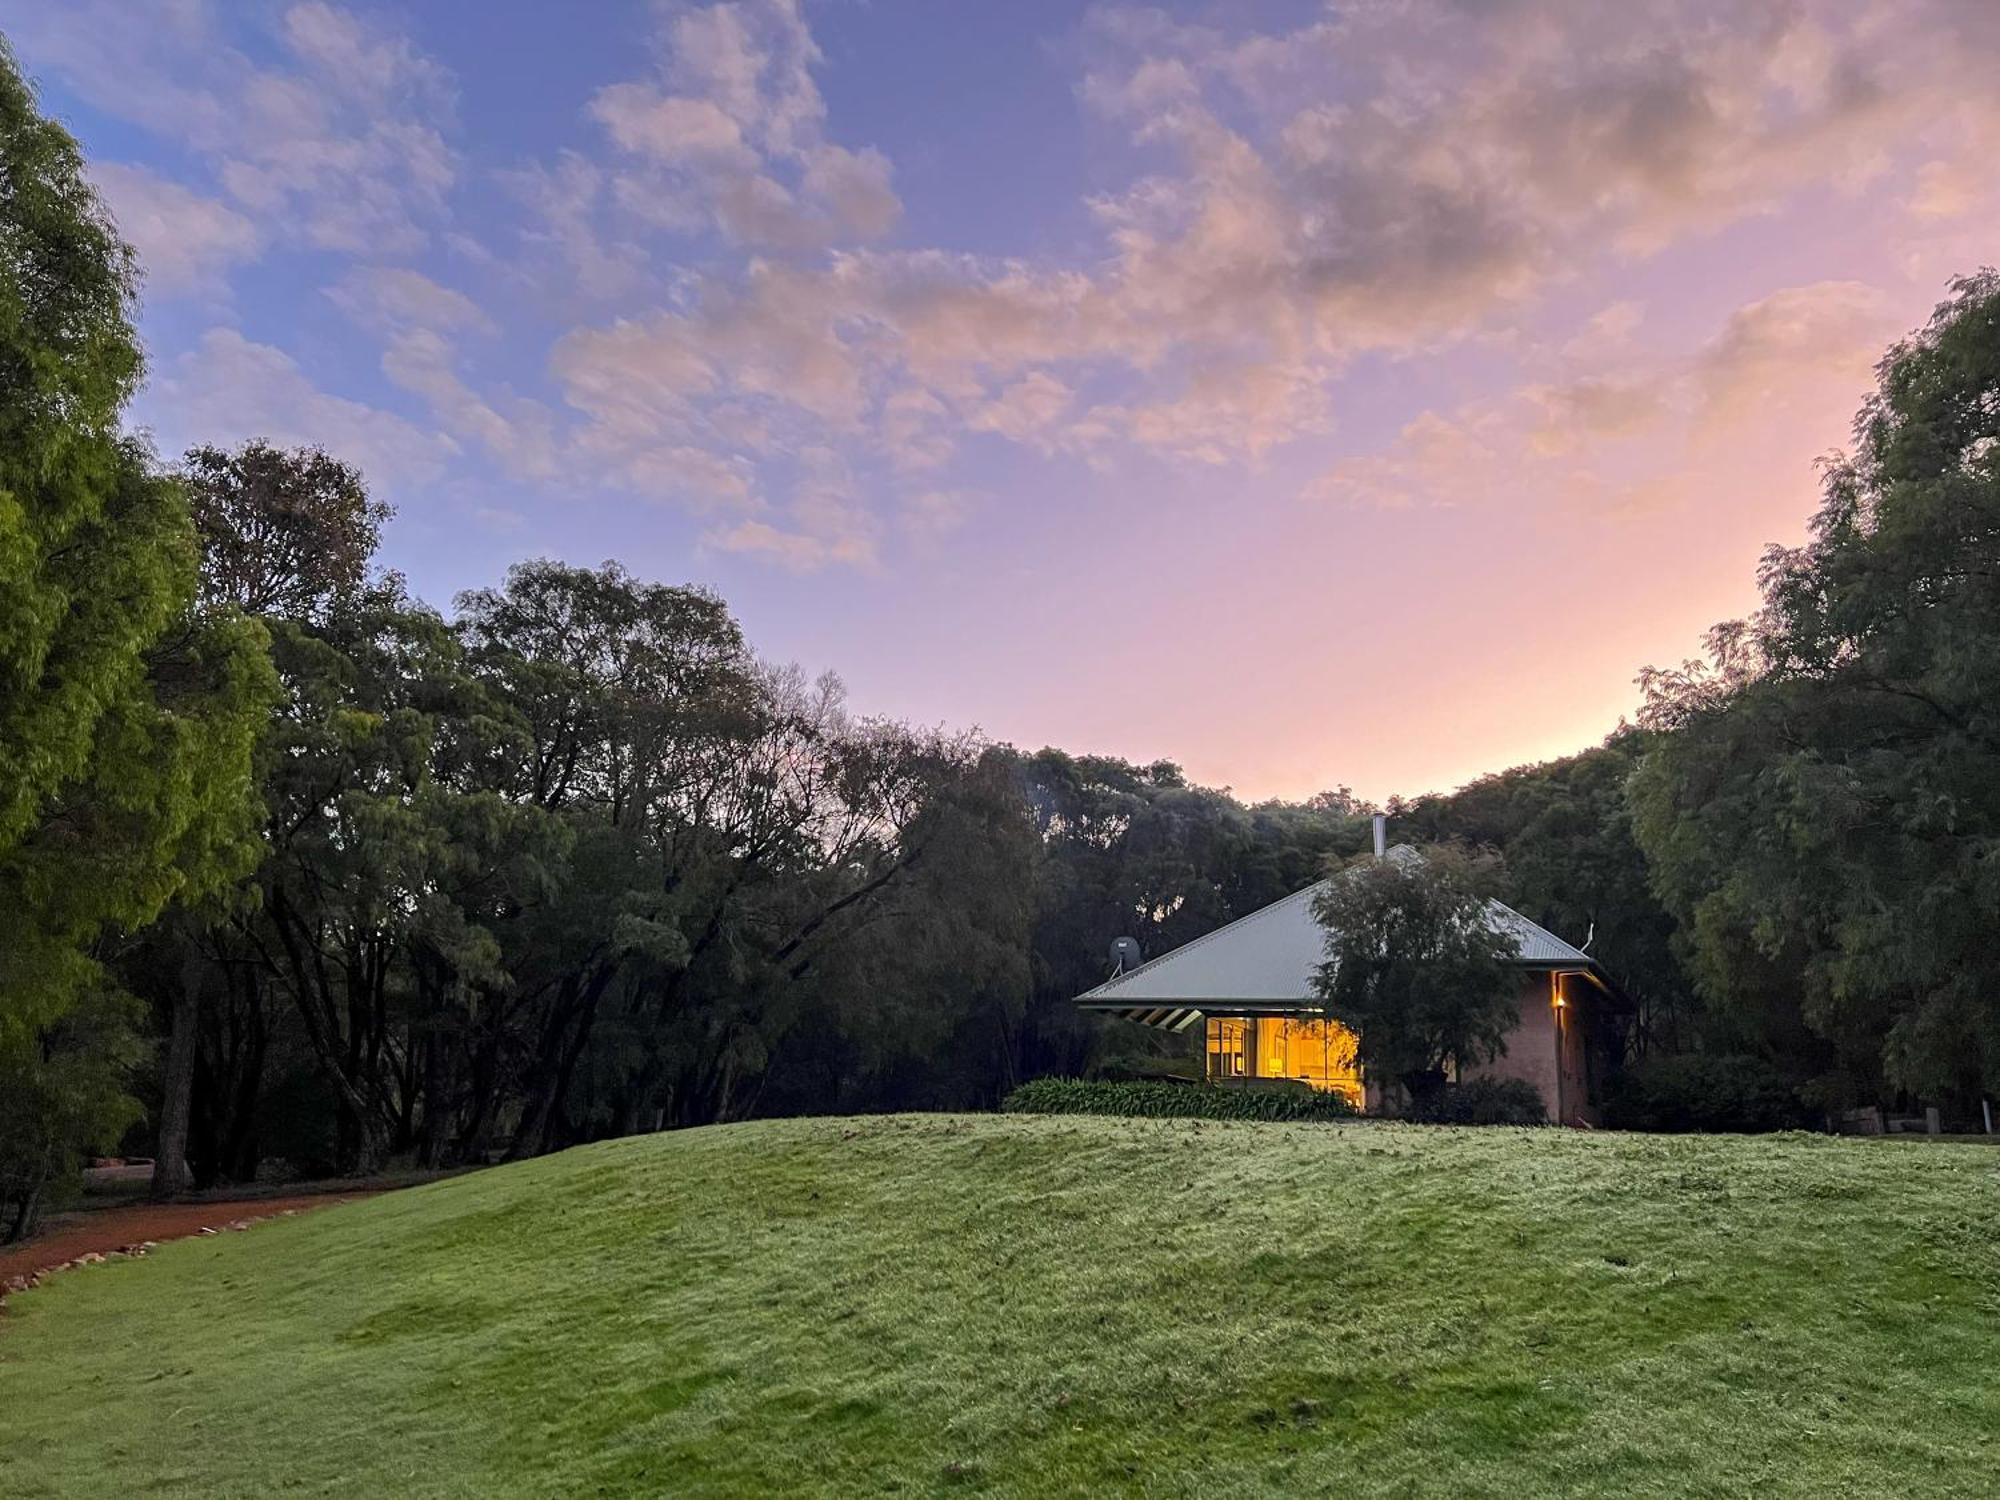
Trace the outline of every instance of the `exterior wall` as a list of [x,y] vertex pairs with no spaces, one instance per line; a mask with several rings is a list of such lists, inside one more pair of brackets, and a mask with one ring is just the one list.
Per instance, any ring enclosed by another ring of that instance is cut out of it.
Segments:
[[[1460,1076],[1520,1079],[1535,1088],[1552,1123],[1597,1125],[1603,1059],[1616,1035],[1604,1032],[1610,1021],[1599,992],[1583,975],[1530,972],[1524,976],[1517,998],[1518,1018],[1502,1056],[1490,1063],[1464,1069]],[[1206,1017],[1208,1077],[1215,1082],[1265,1077],[1266,1028],[1288,1024],[1279,1018],[1210,1017]],[[1392,1105],[1387,1090],[1370,1080],[1359,1090],[1351,1077],[1312,1079],[1313,1087],[1333,1087],[1355,1096],[1369,1114],[1380,1112]]]
[[1576,974],[1532,973],[1525,978],[1518,999],[1519,1020],[1507,1039],[1505,1053],[1491,1063],[1464,1069],[1461,1078],[1489,1077],[1519,1079],[1532,1085],[1541,1096],[1550,1121],[1560,1124],[1597,1124],[1596,1090],[1589,1063],[1588,1035],[1597,1018],[1596,992],[1589,982]]

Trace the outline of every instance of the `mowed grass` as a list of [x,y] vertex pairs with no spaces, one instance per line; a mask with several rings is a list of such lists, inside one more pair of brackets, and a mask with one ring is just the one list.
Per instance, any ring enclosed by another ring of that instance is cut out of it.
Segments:
[[897,1117],[757,1123],[608,1143],[67,1273],[12,1301],[0,1323],[0,1493],[9,1496],[496,1496],[1069,1494],[1434,1496],[1989,1495],[2000,1489],[2000,1153],[1986,1147],[1809,1138],[1654,1138],[1534,1131],[1009,1117]]

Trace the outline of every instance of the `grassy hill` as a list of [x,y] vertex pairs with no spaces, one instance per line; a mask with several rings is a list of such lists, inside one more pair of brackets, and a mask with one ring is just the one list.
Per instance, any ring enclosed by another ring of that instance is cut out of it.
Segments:
[[11,1496],[344,1494],[450,1496],[934,1494],[1393,1495],[1987,1494],[2000,1470],[2000,1153],[1987,1148],[1797,1137],[1676,1139],[1537,1132],[1004,1117],[766,1122],[611,1143],[64,1274],[11,1302],[0,1324],[0,1494]]

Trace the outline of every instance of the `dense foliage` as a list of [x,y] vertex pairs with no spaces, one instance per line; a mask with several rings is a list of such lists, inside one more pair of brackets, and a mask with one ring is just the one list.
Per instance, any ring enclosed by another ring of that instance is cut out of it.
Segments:
[[119,1010],[92,950],[108,935],[145,926],[171,901],[196,902],[253,867],[258,856],[249,761],[272,682],[257,630],[231,609],[195,607],[196,547],[185,495],[120,428],[121,411],[140,378],[141,356],[130,322],[134,264],[87,181],[74,140],[43,115],[5,48],[0,48],[0,1206],[17,1232],[34,1220],[44,1186],[72,1174],[78,1155],[117,1133],[125,1105]]
[[497,588],[465,594],[448,622],[343,548],[270,543],[258,555],[314,560],[301,577],[243,565],[240,538],[358,534],[380,515],[357,475],[320,454],[191,454],[208,549],[207,593],[260,611],[286,697],[261,750],[266,859],[233,903],[162,922],[121,955],[125,982],[152,1002],[167,1043],[155,1081],[162,1191],[179,1145],[195,1180],[531,1155],[583,1139],[767,1113],[994,1105],[1020,1079],[1084,1070],[1110,1049],[1135,1064],[1188,1040],[1124,1025],[1104,1031],[1076,1013],[1071,997],[1101,978],[1110,939],[1133,934],[1159,952],[1286,893],[1366,835],[1351,803],[1253,808],[1187,782],[1176,767],[1018,752],[974,738],[852,718],[833,679],[811,682],[757,660],[723,603],[704,591],[641,582],[619,568],[523,563]]
[[1738,1054],[1679,1053],[1654,1055],[1624,1069],[1607,1102],[1606,1123],[1616,1128],[1653,1131],[1753,1133],[1798,1128],[1811,1122],[1790,1079],[1776,1065],[1762,1058]]
[[1541,926],[1588,948],[1636,1007],[1634,1042],[1640,1053],[1687,1048],[1702,1042],[1702,1024],[1676,944],[1677,924],[1652,889],[1652,872],[1635,836],[1627,785],[1654,739],[1644,732],[1621,727],[1603,745],[1560,760],[1481,777],[1458,791],[1390,805],[1397,836],[1413,844],[1449,841],[1505,853],[1504,901]]
[[[577,1139],[750,1113],[775,1080],[832,1076],[820,1108],[869,1085],[877,1053],[929,1048],[946,1080],[953,1028],[999,984],[1015,984],[1026,909],[1012,881],[1031,849],[1026,814],[1001,757],[971,739],[849,717],[836,682],[807,683],[756,661],[721,602],[698,590],[643,584],[616,568],[517,567],[503,588],[467,595],[453,624],[381,581],[298,617],[266,616],[287,699],[263,746],[267,854],[251,896],[219,922],[178,924],[131,955],[131,982],[203,1017],[191,1138],[198,1178],[255,1169],[275,1092],[301,1097],[281,1150],[306,1167],[372,1168],[394,1153],[432,1162],[536,1153]],[[903,1077],[918,1103],[928,1080]]]
[[1327,1015],[1357,1035],[1357,1057],[1369,1077],[1398,1084],[1418,1104],[1444,1085],[1450,1065],[1486,1062],[1500,1055],[1516,1019],[1520,981],[1513,938],[1490,921],[1488,902],[1502,880],[1498,861],[1447,844],[1422,852],[1400,847],[1385,858],[1364,857],[1350,862],[1314,897],[1313,913],[1326,929],[1326,959],[1315,972],[1315,990]]
[[1068,1078],[1043,1078],[1015,1088],[1002,1103],[1003,1110],[1011,1113],[1285,1121],[1328,1121],[1354,1118],[1356,1111],[1342,1095],[1307,1090],[1217,1086],[1205,1084],[1146,1081],[1117,1082]]
[[2000,945],[1993,941],[1993,913],[2000,908],[2000,475],[2000,277],[1990,271],[1960,282],[1926,329],[1890,351],[1855,428],[1855,452],[1826,469],[1824,499],[1806,545],[1766,555],[1759,614],[1714,631],[1708,661],[1648,675],[1647,718],[1658,738],[1632,782],[1638,829],[1660,892],[1681,922],[1701,990],[1737,1049],[1808,1060],[1815,1098],[1830,1105],[1902,1088],[1970,1117],[2000,1078]]
[[364,582],[390,508],[368,498],[362,479],[352,468],[321,450],[288,451],[255,440],[234,451],[204,445],[187,453],[180,470],[202,549],[201,593],[204,600],[250,614],[320,620],[334,604],[353,598]]

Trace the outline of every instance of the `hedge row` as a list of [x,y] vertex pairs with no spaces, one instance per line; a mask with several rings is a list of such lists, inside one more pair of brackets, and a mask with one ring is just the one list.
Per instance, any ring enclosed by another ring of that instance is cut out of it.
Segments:
[[1355,1118],[1357,1112],[1344,1097],[1333,1093],[1219,1087],[1211,1085],[1137,1081],[1116,1082],[1044,1077],[1018,1087],[1003,1100],[1002,1111],[1019,1113],[1108,1115],[1132,1117],[1230,1119],[1277,1121],[1329,1121]]

